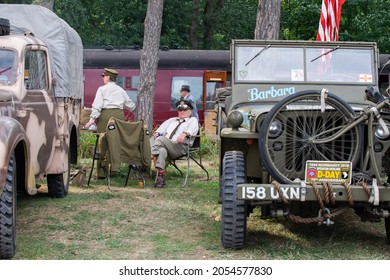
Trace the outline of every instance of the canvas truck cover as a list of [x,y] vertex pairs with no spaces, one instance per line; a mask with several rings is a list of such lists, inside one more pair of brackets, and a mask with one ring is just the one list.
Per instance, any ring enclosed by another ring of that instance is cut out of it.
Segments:
[[16,33],[27,32],[31,32],[45,42],[48,47],[51,58],[51,67],[53,72],[53,76],[56,80],[55,93],[55,97],[70,97],[82,99],[84,94],[83,79],[83,47],[81,39],[76,31],[54,13],[45,7],[34,5],[8,4],[0,4],[0,18],[5,18],[10,21],[11,29],[11,35]]

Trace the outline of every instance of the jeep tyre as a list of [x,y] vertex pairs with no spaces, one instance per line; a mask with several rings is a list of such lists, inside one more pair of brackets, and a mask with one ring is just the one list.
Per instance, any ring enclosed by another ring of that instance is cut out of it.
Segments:
[[244,156],[241,151],[229,151],[225,153],[223,160],[222,188],[222,212],[221,235],[221,241],[224,248],[240,249],[244,247],[246,234],[247,204],[245,200],[237,200],[237,185],[246,182],[246,170]]
[[17,175],[15,154],[13,153],[10,160],[8,165],[6,179],[3,191],[0,198],[0,259],[7,259],[11,258],[15,255],[16,245],[16,202],[17,194],[16,185],[17,187],[16,181]]
[[0,18],[0,36],[7,35],[11,34],[10,33],[10,23],[8,19]]

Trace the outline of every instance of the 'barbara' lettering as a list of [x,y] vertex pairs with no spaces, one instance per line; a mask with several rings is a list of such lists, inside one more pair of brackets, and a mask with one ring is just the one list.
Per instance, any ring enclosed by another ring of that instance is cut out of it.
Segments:
[[261,91],[257,88],[248,89],[248,93],[249,95],[248,100],[251,101],[261,100],[270,98],[274,98],[282,96],[290,95],[295,93],[295,87],[291,87],[276,89],[275,89],[273,85],[269,90]]

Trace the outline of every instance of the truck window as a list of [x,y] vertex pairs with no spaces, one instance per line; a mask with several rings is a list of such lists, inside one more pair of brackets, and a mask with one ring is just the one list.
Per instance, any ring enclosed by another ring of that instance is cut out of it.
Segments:
[[45,52],[32,50],[26,53],[25,60],[25,69],[24,78],[26,89],[31,90],[40,90],[47,89],[47,70],[46,57]]
[[14,83],[16,79],[16,74],[15,76],[16,71],[15,58],[15,52],[11,50],[2,49],[1,51],[0,49],[0,83],[8,85],[8,84],[12,84]]

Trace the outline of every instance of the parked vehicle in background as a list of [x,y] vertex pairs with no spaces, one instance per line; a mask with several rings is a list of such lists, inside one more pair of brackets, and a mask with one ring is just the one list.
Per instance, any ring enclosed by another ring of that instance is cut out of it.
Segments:
[[70,169],[70,163],[77,163],[77,149],[79,138],[79,122],[83,90],[83,72],[82,63],[83,49],[80,37],[68,24],[44,7],[36,5],[12,5],[0,4],[0,176],[0,258],[13,258],[16,248],[16,207],[17,193],[36,194],[39,186],[36,180],[46,178],[49,194],[53,197],[65,197],[68,193]]
[[216,110],[220,168],[220,200],[222,207],[221,241],[225,248],[241,248],[245,245],[247,217],[259,206],[262,219],[284,217],[294,222],[332,225],[337,215],[351,206],[363,221],[377,222],[384,218],[387,238],[390,242],[390,189],[387,177],[390,173],[390,129],[389,100],[377,91],[378,82],[379,54],[375,43],[352,42],[273,41],[233,40],[232,45],[232,73],[231,88],[218,90]]

